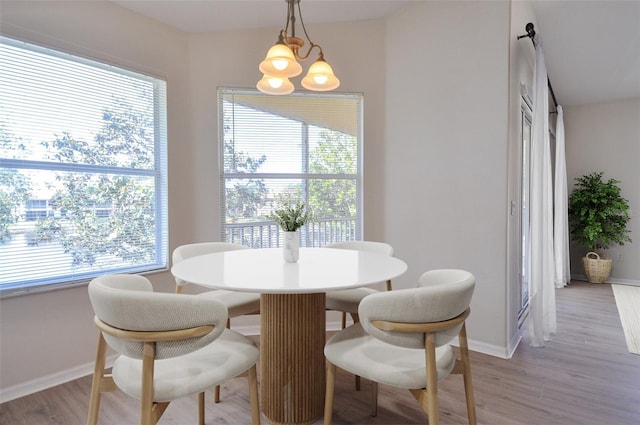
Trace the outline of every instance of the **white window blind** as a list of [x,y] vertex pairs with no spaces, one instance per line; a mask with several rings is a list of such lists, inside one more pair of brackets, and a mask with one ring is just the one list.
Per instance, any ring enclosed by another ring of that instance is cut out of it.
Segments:
[[144,272],[167,268],[166,82],[160,79],[58,51],[3,37],[0,41],[0,190],[0,293],[4,296],[82,283],[97,275],[116,272]]
[[338,93],[324,94],[299,92],[286,96],[270,96],[251,90],[221,88],[218,93],[220,121],[221,218],[222,240],[238,243],[253,247],[280,247],[281,236],[277,225],[267,217],[279,203],[288,198],[301,199],[310,208],[315,217],[314,221],[301,229],[301,246],[323,246],[331,242],[360,239],[362,232],[362,94],[348,94]]

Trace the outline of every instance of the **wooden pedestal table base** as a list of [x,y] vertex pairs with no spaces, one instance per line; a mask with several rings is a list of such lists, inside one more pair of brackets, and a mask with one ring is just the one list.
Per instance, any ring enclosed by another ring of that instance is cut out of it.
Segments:
[[261,378],[261,405],[265,418],[272,424],[311,424],[323,415],[325,384],[325,361],[323,350],[325,339],[325,293],[304,294],[261,294],[261,334],[260,338]]

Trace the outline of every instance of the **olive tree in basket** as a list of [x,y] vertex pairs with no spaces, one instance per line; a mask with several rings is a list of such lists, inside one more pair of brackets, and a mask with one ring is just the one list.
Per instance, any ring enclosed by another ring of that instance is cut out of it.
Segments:
[[577,182],[568,202],[568,214],[572,239],[578,244],[587,248],[589,252],[583,258],[583,265],[589,282],[596,283],[603,283],[609,276],[611,269],[611,259],[605,259],[602,250],[607,249],[613,244],[624,245],[625,242],[632,242],[627,227],[629,219],[629,205],[627,200],[621,196],[620,182],[614,179],[603,181],[603,172],[594,172],[576,179]]

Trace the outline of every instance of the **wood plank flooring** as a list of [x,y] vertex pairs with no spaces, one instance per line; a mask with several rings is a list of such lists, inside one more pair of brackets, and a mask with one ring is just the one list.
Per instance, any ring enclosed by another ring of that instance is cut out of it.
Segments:
[[[475,352],[471,352],[472,372],[479,424],[512,425],[589,425],[594,424],[635,425],[640,423],[640,356],[628,353],[621,325],[610,285],[573,282],[569,287],[557,290],[558,332],[545,348],[531,348],[526,335],[512,359],[505,360]],[[0,405],[0,425],[81,425],[85,423],[91,382],[89,376]],[[355,392],[353,376],[338,374],[333,419],[335,425],[360,424],[426,424],[428,419],[408,392],[380,385],[378,417],[370,417],[370,384],[364,380],[361,391]],[[250,424],[250,414],[246,378],[237,378],[222,387],[222,402],[214,405],[209,392],[206,410],[207,424]],[[462,381],[460,376],[451,376],[440,383],[439,392],[441,424],[467,424]],[[137,402],[118,392],[103,395],[100,414],[100,425],[134,425],[138,420]],[[196,397],[190,397],[171,403],[159,425],[184,425],[197,423]]]

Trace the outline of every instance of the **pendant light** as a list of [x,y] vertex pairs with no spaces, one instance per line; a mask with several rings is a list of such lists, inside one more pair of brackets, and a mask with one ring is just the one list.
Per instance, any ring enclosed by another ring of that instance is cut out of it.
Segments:
[[[300,0],[285,0],[288,5],[287,20],[285,28],[281,30],[276,43],[269,50],[265,58],[259,65],[259,69],[263,74],[262,79],[258,82],[256,87],[262,92],[274,95],[284,95],[292,93],[296,89],[289,79],[300,75],[303,69],[298,60],[303,61],[307,59],[314,48],[319,50],[317,59],[310,67],[307,74],[302,80],[302,86],[308,90],[317,91],[328,91],[336,89],[340,85],[340,81],[335,75],[330,65],[325,61],[322,48],[310,40],[303,22],[300,7]],[[300,51],[305,43],[303,39],[296,37],[295,32],[296,15],[295,10],[296,4],[298,8],[298,13],[304,34],[309,44],[306,54],[302,55]]]

